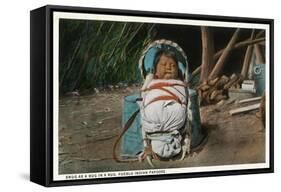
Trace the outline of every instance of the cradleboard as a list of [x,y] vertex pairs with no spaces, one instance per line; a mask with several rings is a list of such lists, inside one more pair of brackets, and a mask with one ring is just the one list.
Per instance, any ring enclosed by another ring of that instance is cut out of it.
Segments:
[[[140,153],[144,151],[144,142],[141,123],[141,116],[139,112],[140,108],[137,102],[141,100],[141,89],[140,92],[135,93],[128,95],[123,98],[122,125],[123,130],[121,134],[118,138],[115,144],[114,149],[113,155],[115,160],[121,162],[116,153],[117,144],[120,140],[121,144],[120,156],[122,160],[130,159],[136,159]],[[139,67],[144,81],[142,89],[144,89],[148,80],[154,72],[154,65],[153,67],[154,59],[156,54],[159,49],[166,49],[171,50],[175,52],[178,60],[178,67],[184,78],[185,83],[188,84],[189,77],[188,68],[188,63],[184,51],[175,43],[171,41],[165,40],[157,40],[152,43],[144,50],[142,55],[139,61]],[[192,149],[196,147],[201,143],[205,136],[202,130],[201,125],[199,106],[198,98],[196,90],[187,88],[186,87],[186,92],[188,96],[187,103],[187,119],[186,123],[189,123],[190,128],[191,132],[191,139],[190,148]]]

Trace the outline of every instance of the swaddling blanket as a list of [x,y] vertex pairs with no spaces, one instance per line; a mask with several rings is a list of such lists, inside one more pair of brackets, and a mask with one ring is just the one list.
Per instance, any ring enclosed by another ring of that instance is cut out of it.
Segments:
[[[142,127],[144,132],[148,133],[148,138],[151,140],[152,150],[160,156],[166,158],[173,156],[177,154],[181,151],[181,143],[182,137],[179,131],[184,126],[186,118],[186,89],[183,82],[179,80],[164,80],[153,80],[147,85],[147,90],[142,93],[143,102],[141,104],[141,119]],[[162,96],[171,96],[171,92],[179,101],[174,99],[162,100],[160,99],[154,102],[151,101]],[[150,88],[160,84],[167,84],[167,86],[162,87],[166,90],[160,89],[150,89]]]
[[[148,91],[144,91],[142,94],[143,101],[140,107],[141,109],[142,122],[141,122],[145,132],[149,133],[158,132],[168,132],[176,130],[182,128],[185,122],[186,116],[186,89],[183,82],[179,80],[166,80],[160,79],[162,80],[152,80],[148,85]],[[156,84],[160,83],[165,83],[175,85],[173,86],[165,86],[164,88],[172,93],[178,97],[181,102],[181,104],[175,100],[159,100],[155,102],[149,103],[154,99],[160,96],[170,96],[169,92],[159,89],[153,89],[149,90],[149,88]]]

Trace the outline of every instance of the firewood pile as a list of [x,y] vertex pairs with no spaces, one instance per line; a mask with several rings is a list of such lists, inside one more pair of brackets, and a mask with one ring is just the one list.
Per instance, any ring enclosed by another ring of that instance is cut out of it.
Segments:
[[[231,88],[237,88],[239,89],[243,81],[249,78],[250,69],[254,63],[250,61],[254,53],[256,58],[256,63],[265,64],[264,55],[260,50],[263,45],[262,43],[265,41],[264,30],[257,31],[253,29],[250,34],[249,38],[242,40],[239,39],[239,35],[242,29],[237,28],[233,33],[228,42],[224,48],[220,50],[215,50],[215,43],[214,39],[213,30],[211,27],[202,26],[201,29],[202,51],[202,62],[200,66],[195,69],[192,73],[191,78],[199,74],[200,79],[195,87],[198,93],[200,101],[200,105],[204,105],[215,104],[223,100],[228,99],[228,90]],[[240,56],[245,58],[241,64],[241,72],[238,74],[232,74],[231,76],[227,76],[223,75],[223,69],[227,63],[229,56],[234,49],[238,49],[246,46],[245,54]]]
[[220,102],[221,100],[225,100],[228,99],[228,90],[231,88],[239,88],[240,86],[241,80],[241,76],[236,74],[233,74],[229,77],[228,77],[224,75],[211,80],[206,81],[202,83],[198,86],[196,88],[199,96],[200,104],[200,105],[204,105],[213,104]]

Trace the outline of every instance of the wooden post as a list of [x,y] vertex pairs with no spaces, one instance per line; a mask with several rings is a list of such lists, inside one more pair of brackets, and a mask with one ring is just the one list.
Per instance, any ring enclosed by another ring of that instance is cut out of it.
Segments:
[[217,77],[220,73],[224,65],[226,60],[230,53],[237,40],[240,30],[239,27],[234,33],[228,44],[224,50],[222,54],[216,64],[214,68],[209,76],[209,79],[213,79]]
[[256,63],[259,64],[264,64],[265,62],[263,54],[259,45],[257,44],[254,45],[254,50],[256,58]]
[[[248,73],[249,66],[252,58],[253,49],[253,45],[249,45],[247,48],[244,59],[243,66],[241,72],[242,78],[245,79]],[[251,37],[252,40],[254,36],[254,30],[252,30]]]
[[201,83],[207,81],[210,70],[213,68],[214,62],[213,56],[214,54],[214,42],[212,30],[209,27],[203,26],[201,28],[202,52],[202,57],[201,72],[200,81]]

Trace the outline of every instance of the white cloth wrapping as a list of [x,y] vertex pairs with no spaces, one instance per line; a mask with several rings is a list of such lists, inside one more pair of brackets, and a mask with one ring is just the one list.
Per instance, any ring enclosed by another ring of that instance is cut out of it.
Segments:
[[[181,151],[181,140],[182,138],[178,130],[184,127],[186,116],[186,105],[178,102],[174,100],[159,100],[148,105],[147,104],[158,96],[162,96],[166,95],[170,96],[170,94],[162,90],[158,89],[153,89],[148,91],[143,91],[142,96],[143,100],[140,105],[141,111],[141,121],[142,127],[144,132],[148,133],[163,132],[170,132],[170,135],[154,135],[150,137],[151,141],[152,149],[155,153],[162,157],[169,157],[173,156],[177,154]],[[176,95],[180,99],[182,103],[186,103],[186,87],[175,85],[177,86],[169,87],[163,87]],[[173,84],[175,83],[184,85],[183,81],[177,80],[153,80],[148,84],[147,88],[157,83],[163,82]]]
[[174,131],[167,133],[163,133],[157,134],[159,133],[148,135],[147,134],[147,138],[151,140],[151,144],[153,152],[154,152],[158,155],[164,158],[167,158],[172,157],[180,153],[181,151],[181,144],[182,136],[181,136],[179,131],[178,130],[174,130]]

